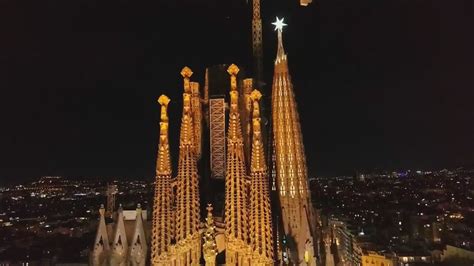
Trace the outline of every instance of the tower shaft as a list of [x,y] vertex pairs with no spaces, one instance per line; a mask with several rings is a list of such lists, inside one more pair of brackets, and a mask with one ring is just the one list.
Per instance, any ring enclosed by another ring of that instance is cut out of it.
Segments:
[[176,251],[176,255],[179,265],[198,265],[201,252],[201,238],[199,232],[200,217],[199,184],[199,179],[197,169],[197,158],[195,145],[193,117],[191,106],[191,93],[189,78],[192,74],[191,70],[185,67],[181,73],[184,77],[185,91],[183,94],[183,112],[181,126],[179,152],[176,202],[177,200],[176,240],[177,244]]
[[274,76],[272,90],[272,107],[273,137],[275,145],[276,163],[276,171],[283,224],[285,235],[292,240],[293,245],[290,249],[290,258],[294,263],[298,264],[308,263],[308,265],[315,265],[315,257],[307,254],[314,254],[312,231],[315,225],[314,213],[310,199],[306,166],[306,161],[303,144],[300,121],[292,83],[288,68],[287,57],[283,48],[281,27],[278,31],[278,49],[274,69]]
[[163,95],[158,100],[161,106],[160,125],[160,133],[157,160],[156,169],[155,187],[153,209],[152,229],[151,252],[151,265],[167,265],[169,262],[168,258],[170,249],[174,222],[172,218],[171,203],[171,176],[172,172],[169,147],[168,134],[168,122],[167,107],[170,100],[167,96]]
[[250,173],[251,184],[250,189],[250,240],[252,251],[252,264],[255,265],[269,266],[273,265],[273,240],[272,219],[269,190],[269,184],[267,167],[262,138],[261,123],[259,101],[261,95],[258,90],[254,90],[250,96],[253,102],[252,135],[252,147]]
[[250,248],[248,243],[248,239],[247,184],[247,180],[244,153],[244,146],[242,134],[240,116],[238,106],[238,96],[236,76],[239,70],[236,65],[232,65],[228,68],[228,72],[231,76],[230,107],[227,149],[226,169],[225,192],[225,225],[226,247],[226,265],[249,265],[250,261]]

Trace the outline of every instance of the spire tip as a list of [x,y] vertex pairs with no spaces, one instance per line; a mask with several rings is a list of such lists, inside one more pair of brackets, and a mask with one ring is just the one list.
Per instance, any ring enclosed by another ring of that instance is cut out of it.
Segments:
[[189,67],[185,66],[180,73],[184,78],[188,78],[192,76],[193,72],[192,71]]

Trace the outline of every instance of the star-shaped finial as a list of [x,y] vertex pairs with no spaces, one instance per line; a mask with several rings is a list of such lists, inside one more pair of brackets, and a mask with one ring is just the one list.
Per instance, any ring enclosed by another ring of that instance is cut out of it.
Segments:
[[281,20],[277,17],[276,16],[276,21],[272,23],[275,27],[275,31],[282,31],[283,27],[288,25],[283,22],[284,20],[284,18],[281,19]]

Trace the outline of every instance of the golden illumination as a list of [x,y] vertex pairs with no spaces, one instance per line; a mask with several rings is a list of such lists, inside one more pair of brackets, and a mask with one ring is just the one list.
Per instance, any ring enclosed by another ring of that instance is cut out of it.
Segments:
[[[298,251],[297,254],[290,252],[290,260],[294,262],[297,261],[305,261],[306,257],[310,256],[308,265],[316,265],[316,259],[314,256],[313,235],[315,235],[316,217],[311,202],[308,186],[307,168],[300,122],[293,86],[289,72],[286,54],[283,47],[282,31],[282,27],[286,25],[283,20],[278,19],[274,24],[278,33],[278,44],[277,53],[275,61],[273,82],[272,89],[272,121],[275,158],[276,179],[279,186],[279,193],[282,219],[285,233],[293,238],[295,243],[290,249]],[[304,253],[308,251],[308,256]]]

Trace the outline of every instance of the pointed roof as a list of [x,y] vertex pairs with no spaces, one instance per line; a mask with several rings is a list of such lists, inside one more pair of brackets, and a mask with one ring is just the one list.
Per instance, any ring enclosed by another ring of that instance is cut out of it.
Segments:
[[110,249],[108,237],[106,224],[105,221],[105,209],[103,204],[101,204],[101,206],[99,210],[100,216],[98,228],[95,241],[95,245],[94,249],[98,248],[97,247],[97,243],[98,245],[99,243],[103,250],[108,250]]
[[99,210],[100,216],[99,223],[95,240],[94,246],[91,254],[92,264],[97,265],[102,265],[106,259],[110,249],[109,241],[108,236],[107,229],[105,221],[105,209],[102,203]]
[[142,217],[142,212],[141,205],[138,203],[136,211],[136,216],[134,232],[131,244],[130,259],[139,262],[145,263],[147,252],[148,247],[147,246],[146,239],[143,222]]
[[121,205],[120,206],[118,210],[118,217],[117,219],[115,232],[112,247],[113,247],[112,252],[113,257],[119,261],[125,261],[127,256],[128,244],[124,222],[123,209]]

